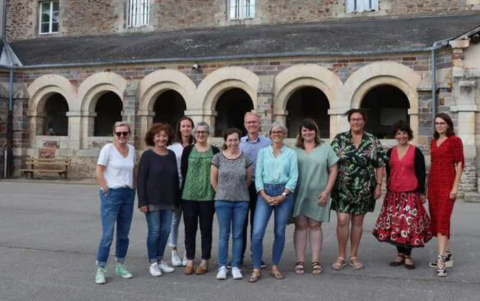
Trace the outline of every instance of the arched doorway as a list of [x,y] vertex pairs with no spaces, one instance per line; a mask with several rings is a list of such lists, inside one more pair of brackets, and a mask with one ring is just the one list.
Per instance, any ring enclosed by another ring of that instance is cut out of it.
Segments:
[[390,85],[381,85],[370,90],[364,97],[361,103],[361,108],[366,109],[368,118],[365,128],[367,132],[369,132],[381,139],[392,138],[390,134],[392,125],[399,120],[410,122],[408,111],[410,107],[407,96],[397,87]]
[[61,94],[57,93],[54,93],[46,100],[44,109],[45,115],[45,120],[43,128],[40,129],[40,135],[63,136],[68,136],[68,120],[67,113],[69,110],[68,104],[65,98]]
[[186,109],[185,101],[181,95],[177,92],[173,90],[169,90],[159,95],[155,102],[154,107],[155,116],[154,117],[154,123],[167,123],[171,125],[174,130],[179,119],[179,118],[183,116]]
[[95,111],[96,115],[94,125],[94,136],[111,136],[113,129],[113,125],[117,122],[122,120],[122,116],[123,104],[121,99],[116,93],[112,92],[107,92],[100,96],[96,104]]
[[330,107],[326,95],[319,89],[311,87],[305,87],[300,89],[299,89],[292,94],[287,103],[286,109],[288,112],[286,119],[286,125],[288,129],[288,138],[295,138],[299,127],[304,118],[312,118],[317,124],[319,126],[321,138],[329,138],[330,128],[330,116],[327,114]]
[[218,137],[222,136],[224,130],[228,128],[235,127],[245,132],[244,123],[244,117],[245,113],[250,111],[254,108],[252,100],[248,94],[248,93],[243,90],[238,88],[234,88],[223,93],[218,100],[215,108],[217,113],[214,136]]

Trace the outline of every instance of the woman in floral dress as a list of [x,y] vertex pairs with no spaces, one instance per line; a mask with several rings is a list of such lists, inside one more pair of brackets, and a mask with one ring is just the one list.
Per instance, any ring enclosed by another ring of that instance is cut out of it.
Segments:
[[464,157],[462,140],[455,135],[453,123],[450,117],[444,113],[438,113],[435,119],[435,129],[434,138],[431,143],[431,167],[428,182],[428,197],[430,214],[432,221],[432,234],[438,238],[438,256],[437,261],[429,265],[437,268],[437,276],[443,277],[447,275],[446,267],[453,267],[453,258],[449,250],[450,230],[450,221],[454,205],[458,192],[458,188],[464,165]]
[[388,150],[387,154],[389,161],[386,166],[387,172],[387,193],[380,213],[372,233],[380,242],[389,242],[397,247],[397,256],[390,266],[399,266],[404,264],[407,269],[414,269],[415,266],[411,257],[412,248],[422,247],[433,237],[430,228],[430,219],[423,205],[425,201],[425,182],[426,174],[424,157],[420,149],[408,143],[413,137],[412,129],[404,120],[394,124],[393,133],[399,145]]
[[363,269],[363,264],[356,258],[362,234],[363,222],[366,212],[373,212],[376,199],[380,198],[383,173],[383,167],[388,160],[380,142],[375,136],[363,130],[366,123],[366,113],[358,108],[347,111],[347,118],[350,125],[350,131],[338,134],[333,140],[331,145],[339,158],[338,165],[338,176],[332,194],[332,204],[331,209],[337,211],[337,236],[339,252],[336,262],[331,265],[336,271],[346,267],[346,246],[350,236],[351,250],[349,265],[356,269]]

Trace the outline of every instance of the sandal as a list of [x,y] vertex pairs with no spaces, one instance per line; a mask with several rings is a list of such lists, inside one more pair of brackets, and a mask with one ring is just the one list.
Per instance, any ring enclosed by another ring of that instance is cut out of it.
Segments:
[[[409,256],[405,255],[405,259],[404,264],[406,268],[407,269],[412,270],[416,268],[414,263],[411,257],[412,256]],[[406,260],[410,260],[411,262],[411,264],[406,262],[408,261]]]
[[312,274],[314,275],[318,275],[322,273],[323,271],[323,269],[320,263],[321,262],[312,262]]
[[438,255],[437,264],[437,270],[436,272],[438,277],[446,277],[447,275],[446,264],[447,256],[449,255],[445,254],[440,254]]
[[354,268],[354,269],[359,270],[363,269],[364,265],[362,263],[358,261],[357,257],[351,257],[350,260],[349,265]]
[[294,270],[295,274],[300,275],[304,274],[304,262],[300,261],[299,261],[295,263],[295,267]]
[[[399,266],[405,263],[405,258],[407,257],[403,254],[399,253],[397,254],[397,258],[395,258],[395,260],[389,263],[390,266],[395,267]],[[401,260],[396,260],[399,259]]]
[[262,276],[261,271],[260,269],[254,269],[252,272],[251,277],[250,275],[249,281],[250,283],[254,283],[260,280]]
[[335,270],[340,270],[344,268],[347,264],[346,263],[345,258],[341,257],[338,257],[336,262],[332,264],[332,268]]
[[278,280],[283,280],[285,278],[283,274],[280,272],[278,267],[276,266],[272,266],[272,268],[270,274],[273,277]]

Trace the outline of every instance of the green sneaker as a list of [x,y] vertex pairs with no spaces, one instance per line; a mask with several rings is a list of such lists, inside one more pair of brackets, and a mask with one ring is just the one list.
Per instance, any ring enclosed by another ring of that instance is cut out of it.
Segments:
[[116,266],[115,273],[116,275],[121,277],[125,279],[128,279],[133,278],[133,275],[127,270],[123,264],[118,264],[118,262]]
[[106,282],[105,276],[106,270],[103,268],[98,267],[97,270],[95,277],[95,282],[98,284],[105,284]]

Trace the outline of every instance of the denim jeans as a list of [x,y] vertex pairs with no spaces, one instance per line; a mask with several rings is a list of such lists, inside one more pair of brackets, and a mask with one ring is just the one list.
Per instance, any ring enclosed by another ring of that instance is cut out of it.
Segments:
[[172,210],[166,209],[167,210],[162,210],[150,212],[145,213],[146,217],[148,229],[147,240],[147,250],[149,261],[150,263],[159,262],[163,259],[165,248],[167,243],[171,228],[172,220]]
[[173,248],[177,247],[178,239],[178,234],[180,222],[182,215],[182,208],[180,207],[176,207],[173,212],[171,228],[169,246]]
[[[258,196],[254,219],[254,227],[252,240],[254,268],[260,268],[263,254],[263,240],[269,220],[273,211],[275,215],[274,232],[274,241],[272,253],[272,261],[273,265],[278,265],[282,255],[285,243],[285,232],[288,218],[290,216],[293,205],[293,198],[292,193],[288,195],[285,201],[276,206],[270,206],[259,194]],[[285,184],[264,184],[264,190],[266,194],[273,197],[281,195],[285,188]]]
[[102,237],[99,246],[97,256],[97,266],[104,268],[108,260],[111,245],[113,241],[115,223],[116,225],[116,247],[115,251],[116,255],[116,261],[122,263],[124,262],[128,250],[129,242],[129,233],[133,215],[133,210],[135,194],[135,190],[130,188],[119,188],[115,189],[109,189],[107,195],[102,191],[100,191],[101,207]]
[[215,208],[219,224],[219,266],[227,266],[228,248],[230,232],[232,232],[233,245],[232,250],[232,267],[239,267],[242,258],[243,234],[243,228],[248,213],[249,205],[249,201],[238,201],[234,202],[230,201],[215,201]]

